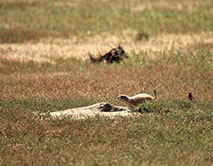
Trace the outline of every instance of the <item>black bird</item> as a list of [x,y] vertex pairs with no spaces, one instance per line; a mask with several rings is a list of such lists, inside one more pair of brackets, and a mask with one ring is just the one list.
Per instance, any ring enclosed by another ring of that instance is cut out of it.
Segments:
[[193,98],[191,91],[188,96],[188,97],[190,101],[194,100],[194,96]]

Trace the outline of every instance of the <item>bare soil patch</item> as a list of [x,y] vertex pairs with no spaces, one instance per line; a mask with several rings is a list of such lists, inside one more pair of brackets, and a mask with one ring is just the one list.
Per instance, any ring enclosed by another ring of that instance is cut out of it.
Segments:
[[89,117],[93,117],[98,115],[99,116],[106,116],[112,118],[116,116],[130,116],[132,115],[129,111],[127,107],[115,106],[109,103],[101,102],[103,103],[98,103],[85,107],[76,108],[64,110],[63,111],[51,112],[50,114],[51,116],[56,118],[57,117],[63,117],[67,116],[71,117],[75,119],[84,119]]

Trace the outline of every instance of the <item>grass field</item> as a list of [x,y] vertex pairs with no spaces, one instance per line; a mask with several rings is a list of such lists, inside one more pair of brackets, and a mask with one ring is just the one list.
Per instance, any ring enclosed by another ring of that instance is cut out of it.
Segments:
[[[0,0],[0,157],[0,165],[184,165],[194,166],[207,165],[213,165],[213,46],[213,0],[182,0],[178,1],[168,0],[72,0]],[[116,96],[123,93],[131,96],[141,92],[152,93],[155,88],[158,93],[158,101],[149,105],[150,113],[144,112],[138,117],[117,117],[113,119],[102,117],[98,117],[82,120],[77,120],[68,118],[58,119],[53,119],[48,116],[44,118],[39,114],[90,105],[97,102],[106,101],[118,105],[123,105],[116,101]],[[109,65],[104,63],[96,64],[91,64],[87,57],[89,52],[96,54],[105,52],[120,43],[127,52],[130,58],[126,59],[122,63]],[[189,91],[193,94],[195,101],[191,102],[187,98]]]

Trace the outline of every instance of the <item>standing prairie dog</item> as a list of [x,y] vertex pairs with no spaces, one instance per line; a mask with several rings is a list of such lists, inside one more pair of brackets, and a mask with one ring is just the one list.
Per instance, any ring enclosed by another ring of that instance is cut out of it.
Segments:
[[123,102],[128,105],[129,109],[130,108],[133,106],[137,106],[142,103],[146,101],[147,100],[153,101],[154,100],[157,98],[157,94],[155,89],[154,92],[154,97],[148,94],[144,93],[138,94],[134,96],[130,97],[126,95],[119,95],[117,98],[117,100]]

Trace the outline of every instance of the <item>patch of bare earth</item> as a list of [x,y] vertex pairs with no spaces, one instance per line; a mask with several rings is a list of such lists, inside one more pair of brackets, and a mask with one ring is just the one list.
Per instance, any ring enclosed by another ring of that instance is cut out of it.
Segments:
[[126,107],[116,106],[111,105],[113,104],[107,103],[101,102],[103,103],[97,103],[89,106],[77,108],[74,108],[66,110],[61,111],[53,112],[50,113],[51,116],[56,118],[59,117],[59,118],[62,117],[67,116],[71,117],[75,119],[83,119],[91,117],[100,116],[104,116],[112,118],[118,116],[130,116],[132,115]]
[[37,43],[33,43],[31,42],[19,44],[20,43],[10,44],[0,44],[0,56],[4,58],[25,61],[52,62],[56,58],[65,58],[74,57],[84,59],[84,60],[88,58],[88,52],[95,55],[102,54],[119,44],[121,44],[126,52],[131,56],[132,51],[137,54],[142,51],[146,51],[152,55],[152,52],[165,51],[173,49],[185,48],[198,43],[213,43],[213,37],[212,33],[203,33],[199,35],[168,34],[164,34],[156,37],[152,37],[147,41],[135,41],[136,32],[132,30],[124,30],[121,34],[117,35],[113,35],[106,33],[99,35],[87,37],[83,39],[79,39],[75,38],[69,40],[67,39],[44,39]]

